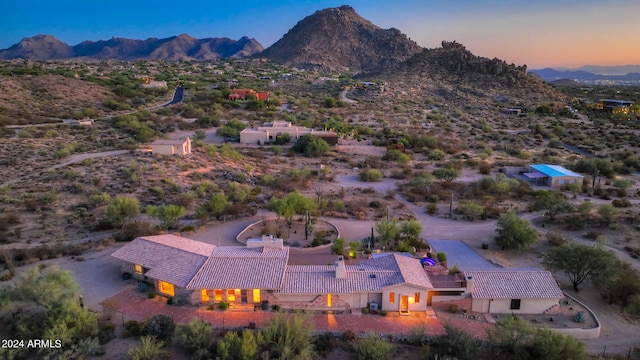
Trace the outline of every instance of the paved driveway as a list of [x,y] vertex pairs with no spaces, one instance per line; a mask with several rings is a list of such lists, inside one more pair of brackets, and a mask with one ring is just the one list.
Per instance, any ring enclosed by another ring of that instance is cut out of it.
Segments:
[[461,270],[469,269],[486,268],[498,268],[496,264],[492,263],[485,259],[464,243],[458,240],[428,240],[428,242],[437,252],[445,252],[447,255],[447,262],[450,268],[456,263]]

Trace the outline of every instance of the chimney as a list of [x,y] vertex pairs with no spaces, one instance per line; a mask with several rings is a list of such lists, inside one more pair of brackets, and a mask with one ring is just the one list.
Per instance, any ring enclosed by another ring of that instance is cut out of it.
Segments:
[[471,275],[467,275],[469,276],[466,276],[466,293],[472,293],[474,290],[474,280],[472,276]]
[[346,268],[344,260],[342,256],[337,259],[334,264],[335,270],[335,277],[338,279],[345,279],[346,277]]
[[264,235],[259,239],[247,239],[247,248],[256,248],[260,247],[280,250],[284,250],[284,246],[283,239],[279,238],[275,238],[271,235]]

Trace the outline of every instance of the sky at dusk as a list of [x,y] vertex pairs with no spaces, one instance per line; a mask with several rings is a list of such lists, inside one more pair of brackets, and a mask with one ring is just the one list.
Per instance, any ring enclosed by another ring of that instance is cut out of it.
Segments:
[[349,4],[364,18],[383,28],[395,27],[422,46],[429,48],[439,47],[442,40],[455,40],[477,55],[491,58],[496,57],[518,65],[526,64],[530,69],[546,67],[578,67],[584,65],[617,65],[640,64],[640,23],[637,19],[640,12],[640,0],[527,0],[400,0],[306,1],[302,0],[242,1],[222,1],[112,0],[106,1],[84,0],[35,0],[29,1],[7,0],[0,8],[0,49],[7,48],[24,38],[42,34],[52,35],[71,46],[86,40],[107,40],[113,37],[144,39],[152,37],[164,38],[185,33],[197,38],[222,37],[237,39],[243,36],[254,38],[266,47],[274,43],[299,21],[318,10]]

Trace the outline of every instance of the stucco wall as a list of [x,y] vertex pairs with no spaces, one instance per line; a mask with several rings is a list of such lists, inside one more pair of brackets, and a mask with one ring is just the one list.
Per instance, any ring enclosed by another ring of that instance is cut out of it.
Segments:
[[[567,185],[573,182],[582,185],[582,178],[570,176],[557,176],[559,177],[554,177],[550,178],[550,182],[552,183],[548,184],[552,187],[562,187]],[[562,181],[564,181],[564,184],[561,184]]]
[[250,132],[242,133],[241,131],[240,136],[240,143],[247,144],[258,144],[259,141],[261,145],[262,144],[266,142],[268,138],[266,133],[264,132]]
[[176,148],[172,145],[152,145],[152,150],[153,154],[166,155],[172,155],[176,153]]
[[511,299],[473,299],[472,311],[481,312],[486,312],[494,314],[543,314],[544,312],[558,303],[560,299],[521,299],[520,309],[511,309]]
[[[426,311],[427,307],[427,290],[404,285],[388,288],[383,291],[382,298],[381,309],[388,311],[400,311],[401,296],[409,296],[408,311]],[[415,293],[420,293],[420,298],[418,303],[411,300],[415,297]],[[391,291],[394,293],[394,303],[389,303]]]

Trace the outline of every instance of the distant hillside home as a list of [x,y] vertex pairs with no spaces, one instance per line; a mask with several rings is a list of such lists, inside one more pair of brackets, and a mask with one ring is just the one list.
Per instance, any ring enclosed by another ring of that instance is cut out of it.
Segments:
[[631,101],[626,100],[610,99],[600,99],[597,105],[597,109],[602,110],[613,113],[622,113],[626,114],[629,112],[630,108],[634,103]]
[[269,98],[269,92],[257,92],[252,89],[233,89],[231,94],[228,97],[229,100],[240,101],[246,101],[249,95],[253,95],[257,100],[262,101],[267,101]]
[[166,140],[160,139],[156,140],[151,144],[152,152],[153,154],[170,155],[176,155],[185,156],[191,154],[192,149],[191,146],[191,139],[187,137],[186,139]]
[[531,165],[529,171],[523,172],[522,175],[530,182],[536,185],[544,185],[552,187],[560,187],[575,183],[582,185],[583,176],[557,165],[539,164]]
[[291,122],[279,121],[272,122],[268,122],[257,128],[249,128],[245,129],[240,132],[240,143],[247,144],[267,144],[276,141],[276,138],[286,133],[291,136],[291,141],[295,141],[300,137],[304,135],[313,135],[323,139],[330,145],[336,145],[338,141],[338,135],[335,133],[327,131],[321,131],[310,129],[305,127],[292,125]]
[[179,297],[190,304],[218,304],[224,301],[236,307],[246,306],[252,309],[259,304],[264,309],[265,303],[279,306],[284,309],[358,311],[362,308],[403,313],[427,311],[433,302],[454,301],[465,303],[464,309],[501,314],[506,313],[543,314],[558,305],[563,295],[550,273],[539,269],[492,269],[468,271],[452,275],[430,276],[419,259],[395,253],[379,256],[348,266],[341,256],[331,265],[289,265],[289,247],[283,246],[283,240],[268,236],[248,240],[246,246],[231,246],[221,247],[173,235],[158,235],[137,238],[114,252],[112,256],[123,261],[121,271],[152,286],[158,294],[169,297]]

